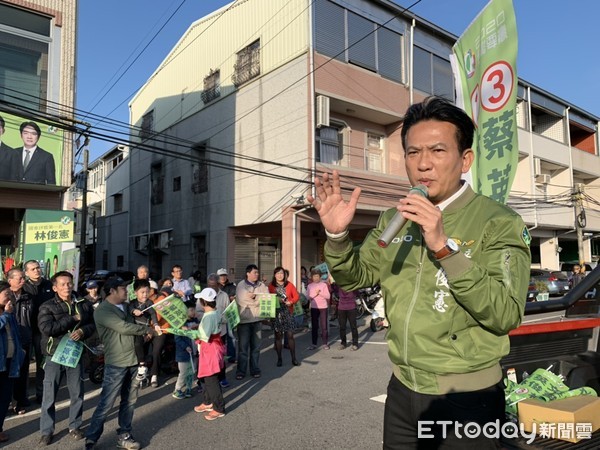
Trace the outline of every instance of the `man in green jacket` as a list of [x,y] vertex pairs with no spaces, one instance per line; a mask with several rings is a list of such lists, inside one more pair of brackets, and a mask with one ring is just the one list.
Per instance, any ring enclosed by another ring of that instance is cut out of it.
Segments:
[[[428,196],[413,191],[399,201],[398,206],[385,212],[358,249],[354,249],[348,232],[360,195],[360,187],[354,190],[348,202],[342,198],[338,172],[316,179],[316,198],[308,197],[319,214],[328,237],[325,247],[326,260],[337,283],[347,291],[380,283],[382,289],[389,326],[387,337],[393,374],[389,383],[384,420],[384,448],[416,448],[419,444],[439,448],[496,448],[497,442],[478,433],[478,437],[466,438],[462,428],[467,424],[503,423],[505,406],[500,359],[509,352],[508,332],[520,325],[524,311],[530,269],[529,233],[521,218],[509,208],[474,192],[461,178],[470,168],[474,158],[472,148],[474,124],[463,111],[444,99],[431,97],[421,103],[410,106],[405,116],[401,133],[407,174],[411,185],[428,192]],[[406,221],[384,249],[377,242],[396,212]]]
[[105,358],[104,379],[99,403],[92,417],[90,426],[87,431],[85,449],[92,449],[102,434],[105,420],[117,397],[120,392],[121,398],[119,409],[119,423],[117,448],[128,449],[140,449],[141,445],[131,436],[133,413],[138,394],[139,382],[136,378],[138,362],[135,352],[135,336],[141,335],[150,339],[155,333],[152,328],[135,323],[127,302],[127,289],[128,283],[119,277],[112,277],[105,282],[104,289],[107,298],[99,304],[94,313],[94,318],[99,336],[104,346]]

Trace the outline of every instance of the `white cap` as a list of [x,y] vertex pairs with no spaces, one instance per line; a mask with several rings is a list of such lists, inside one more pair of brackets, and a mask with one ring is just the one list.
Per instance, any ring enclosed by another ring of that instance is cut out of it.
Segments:
[[154,289],[158,291],[158,285],[156,281],[152,280],[149,281],[150,287],[150,288]]
[[217,275],[219,276],[224,275],[228,275],[228,273],[226,269],[225,268],[221,268],[217,270]]
[[211,288],[205,288],[199,293],[197,293],[193,296],[197,299],[202,299],[208,302],[215,302],[217,294],[215,290]]

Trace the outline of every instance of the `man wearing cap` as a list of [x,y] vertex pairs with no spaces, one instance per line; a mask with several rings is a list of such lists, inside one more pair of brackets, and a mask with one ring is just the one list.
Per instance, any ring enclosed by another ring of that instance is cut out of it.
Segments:
[[85,284],[87,294],[84,298],[89,301],[92,305],[95,310],[101,301],[101,298],[98,291],[98,283],[94,280],[90,280]]
[[73,288],[73,276],[67,271],[58,271],[51,279],[53,290],[56,294],[54,298],[44,303],[40,308],[38,318],[38,325],[42,335],[41,344],[45,357],[42,406],[41,407],[40,428],[41,434],[40,445],[48,445],[52,442],[55,425],[55,402],[63,372],[66,375],[68,392],[70,397],[69,416],[69,436],[75,440],[84,438],[83,432],[79,429],[82,423],[83,403],[84,398],[83,365],[81,357],[74,368],[51,361],[62,339],[67,336],[74,341],[81,341],[91,336],[95,330],[93,315],[93,309],[87,300],[78,300],[72,296]]
[[32,324],[32,342],[36,363],[36,401],[41,404],[42,400],[44,372],[43,367],[43,355],[41,347],[41,334],[38,325],[38,316],[40,305],[54,297],[54,292],[50,281],[42,276],[42,270],[40,264],[37,260],[27,260],[23,266],[26,277],[26,282],[22,288],[31,295],[33,299]]
[[29,183],[52,184],[56,184],[55,173],[55,165],[53,155],[37,146],[37,144],[41,136],[41,131],[38,125],[34,122],[23,122],[20,126],[20,131],[23,142],[23,146],[21,154],[21,163],[19,173],[19,180]]
[[140,383],[136,378],[138,363],[135,352],[135,336],[145,336],[149,339],[156,334],[152,328],[144,325],[136,324],[127,304],[127,288],[128,282],[119,277],[111,277],[106,282],[103,288],[106,295],[105,301],[101,302],[94,314],[97,328],[100,338],[104,346],[105,360],[104,379],[98,405],[91,419],[90,425],[86,433],[85,449],[92,449],[102,434],[105,421],[119,394],[121,398],[119,406],[118,421],[118,438],[117,447],[127,449],[138,449],[142,447],[131,435],[133,415]]

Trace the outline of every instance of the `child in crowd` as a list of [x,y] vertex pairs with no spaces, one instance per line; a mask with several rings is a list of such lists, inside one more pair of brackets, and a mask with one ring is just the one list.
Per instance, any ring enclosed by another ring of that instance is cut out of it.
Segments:
[[225,416],[225,405],[219,380],[219,375],[225,364],[224,361],[226,350],[220,335],[221,329],[221,318],[216,307],[217,292],[211,288],[206,288],[194,296],[201,301],[204,311],[198,330],[189,334],[198,340],[200,344],[200,351],[198,377],[204,380],[204,402],[194,408],[195,412],[205,413],[204,419],[211,421]]
[[318,269],[311,269],[311,282],[307,288],[307,297],[309,298],[311,307],[311,319],[312,345],[308,348],[312,350],[317,348],[319,326],[321,329],[321,334],[323,345],[323,349],[329,350],[328,340],[327,315],[330,297],[330,293],[329,286],[326,282],[322,280],[322,272]]
[[[135,294],[135,298],[130,303],[130,309],[135,319],[136,323],[147,326],[153,326],[159,335],[162,334],[154,308],[150,308],[153,304],[149,297],[150,293],[150,282],[144,278],[133,282],[133,290]],[[135,350],[138,363],[138,371],[135,379],[141,382],[147,379],[148,369],[146,365],[146,359],[149,343],[144,340],[144,336],[135,336]]]
[[[178,399],[191,398],[193,385],[196,378],[196,374],[195,367],[197,367],[198,357],[198,353],[197,348],[193,341],[190,337],[175,335],[176,356],[176,360],[178,364],[179,374],[176,382],[175,389],[172,396]],[[196,317],[196,306],[191,306],[187,308],[188,320],[182,328],[185,330],[198,330],[198,320]]]

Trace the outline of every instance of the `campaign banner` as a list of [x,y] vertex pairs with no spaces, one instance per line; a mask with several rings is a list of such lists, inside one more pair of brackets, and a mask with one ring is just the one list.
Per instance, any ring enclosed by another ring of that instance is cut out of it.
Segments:
[[491,0],[453,46],[453,54],[451,58],[457,94],[457,104],[464,109],[477,126],[473,146],[475,157],[471,170],[472,184],[475,191],[505,204],[517,170],[518,158],[518,141],[516,119],[517,76],[516,67],[518,41],[516,23],[512,0]]
[[321,278],[323,281],[327,281],[329,277],[329,270],[327,264],[324,262],[313,267],[315,269],[320,271],[322,275]]
[[158,302],[152,306],[169,324],[172,328],[179,329],[184,325],[188,319],[187,316],[187,308],[181,299],[172,294],[164,299]]
[[[64,142],[64,131],[56,125],[44,123],[2,111],[0,111],[0,124],[4,123],[4,132],[0,146],[0,180],[22,183],[57,185],[62,185],[62,162]],[[33,152],[28,153],[27,149],[36,148]]]
[[69,334],[62,337],[51,359],[52,362],[72,368],[75,368],[79,362],[84,348],[83,342],[79,341],[75,341],[71,339]]
[[223,314],[227,321],[230,330],[235,329],[240,322],[240,318],[237,303],[234,301],[227,306],[223,312]]

